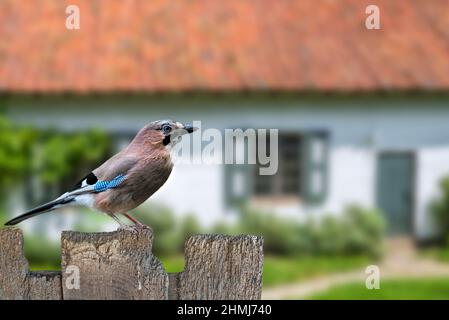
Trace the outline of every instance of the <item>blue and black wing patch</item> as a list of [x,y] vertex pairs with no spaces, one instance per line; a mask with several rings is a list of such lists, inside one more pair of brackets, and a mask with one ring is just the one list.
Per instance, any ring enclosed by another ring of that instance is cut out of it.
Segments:
[[94,186],[94,191],[97,192],[102,192],[107,190],[110,189],[118,187],[125,179],[125,176],[123,175],[118,175],[118,176],[111,180],[105,181],[97,181]]
[[78,190],[87,186],[92,186],[94,192],[102,192],[107,190],[110,189],[118,187],[125,179],[125,175],[119,175],[114,178],[115,179],[109,180],[104,180],[102,181],[97,178],[94,173],[91,173],[77,183],[69,192],[73,191]]

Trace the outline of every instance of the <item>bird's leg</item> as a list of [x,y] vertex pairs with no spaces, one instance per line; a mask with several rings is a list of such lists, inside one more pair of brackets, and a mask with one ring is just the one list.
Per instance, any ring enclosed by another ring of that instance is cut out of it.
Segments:
[[119,230],[124,230],[134,232],[136,232],[135,228],[126,224],[119,219],[116,215],[112,214],[109,215],[120,225]]
[[136,225],[136,227],[141,228],[148,228],[148,226],[147,226],[136,219],[127,213],[124,213],[122,214]]

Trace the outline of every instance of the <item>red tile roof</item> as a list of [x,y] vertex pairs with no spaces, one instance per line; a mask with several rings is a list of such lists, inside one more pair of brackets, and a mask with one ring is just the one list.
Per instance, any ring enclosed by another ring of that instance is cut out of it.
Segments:
[[[208,0],[0,0],[0,91],[14,92],[103,91],[121,90],[126,91],[241,90],[327,90],[348,91],[421,89],[442,90],[449,89],[449,9],[447,0]],[[65,7],[70,4],[78,4],[81,11],[81,30],[71,32],[65,28]],[[381,10],[381,30],[370,31],[365,28],[365,9],[368,4],[377,4]]]

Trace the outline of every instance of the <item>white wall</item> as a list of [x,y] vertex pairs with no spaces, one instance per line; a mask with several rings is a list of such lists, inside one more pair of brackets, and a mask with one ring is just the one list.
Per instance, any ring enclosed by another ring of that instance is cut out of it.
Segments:
[[375,204],[375,180],[376,154],[374,149],[341,146],[332,148],[330,158],[329,196],[324,206],[329,212],[341,212],[344,207],[352,203],[356,203],[366,207],[373,207]]
[[226,218],[226,214],[224,210],[223,196],[223,171],[221,165],[199,165],[177,164],[170,177],[163,187],[155,193],[149,202],[155,202],[169,206],[178,214],[185,214],[192,213],[196,214],[204,225],[210,225],[218,221]]

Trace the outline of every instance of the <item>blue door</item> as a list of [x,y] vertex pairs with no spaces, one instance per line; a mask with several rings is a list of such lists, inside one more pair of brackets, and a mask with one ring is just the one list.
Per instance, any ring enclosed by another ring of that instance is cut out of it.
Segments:
[[377,205],[385,213],[388,226],[389,234],[407,234],[412,233],[413,202],[414,158],[413,154],[409,153],[381,153],[378,158],[377,197]]

